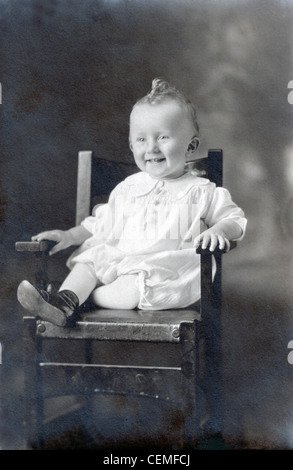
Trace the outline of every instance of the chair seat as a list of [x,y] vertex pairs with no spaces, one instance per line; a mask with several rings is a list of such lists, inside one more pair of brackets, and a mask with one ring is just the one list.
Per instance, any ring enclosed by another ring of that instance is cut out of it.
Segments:
[[118,310],[99,309],[82,314],[82,319],[76,322],[75,326],[70,328],[59,327],[45,321],[37,320],[37,335],[44,338],[83,339],[129,341],[171,342],[180,342],[182,325],[188,323],[193,323],[200,320],[200,313],[192,307],[188,309],[169,310],[155,311],[128,310],[116,309]]

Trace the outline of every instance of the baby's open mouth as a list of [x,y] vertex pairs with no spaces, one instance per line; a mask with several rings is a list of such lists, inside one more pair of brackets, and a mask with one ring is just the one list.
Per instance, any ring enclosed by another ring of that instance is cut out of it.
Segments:
[[157,163],[161,162],[165,160],[165,158],[155,158],[151,159],[148,159],[147,162],[153,163]]

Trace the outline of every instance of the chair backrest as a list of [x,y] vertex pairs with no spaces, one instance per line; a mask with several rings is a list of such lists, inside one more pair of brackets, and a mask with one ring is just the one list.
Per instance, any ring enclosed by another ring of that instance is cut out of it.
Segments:
[[[99,158],[94,156],[92,151],[80,151],[78,158],[77,194],[76,215],[76,225],[80,224],[83,219],[89,215],[96,204],[106,202],[109,195],[116,185],[130,175],[139,171],[135,163],[117,162]],[[222,150],[209,150],[207,157],[193,161],[189,163],[190,167],[197,172],[199,176],[208,178],[218,186],[222,186],[223,174],[223,163]]]

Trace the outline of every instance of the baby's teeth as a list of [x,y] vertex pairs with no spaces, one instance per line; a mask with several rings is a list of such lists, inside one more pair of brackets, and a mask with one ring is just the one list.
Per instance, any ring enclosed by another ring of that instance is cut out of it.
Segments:
[[156,163],[161,161],[164,159],[156,158],[154,159],[149,160],[152,162],[156,162]]

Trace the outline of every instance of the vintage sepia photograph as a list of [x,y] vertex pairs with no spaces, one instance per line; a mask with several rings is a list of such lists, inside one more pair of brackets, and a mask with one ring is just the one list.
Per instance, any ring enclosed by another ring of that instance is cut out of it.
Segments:
[[[293,122],[293,0],[0,0],[0,272],[0,450],[95,450],[101,452],[103,465],[174,464],[189,466],[196,450],[293,450]],[[146,452],[145,460],[138,458],[138,451]]]

